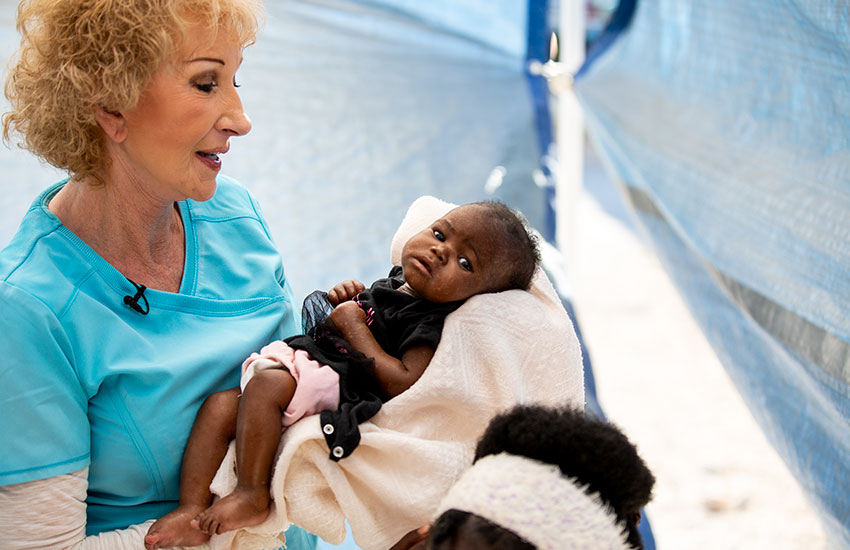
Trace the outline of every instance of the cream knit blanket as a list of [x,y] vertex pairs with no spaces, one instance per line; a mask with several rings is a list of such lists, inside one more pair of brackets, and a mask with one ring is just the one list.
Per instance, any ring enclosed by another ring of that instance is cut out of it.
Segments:
[[[258,526],[213,537],[210,544],[213,549],[243,549],[278,548],[282,543],[282,533],[292,522],[336,545],[345,539],[347,518],[356,544],[367,550],[386,550],[407,532],[431,521],[439,503],[452,485],[471,464],[475,444],[492,416],[519,403],[584,406],[581,352],[574,329],[548,278],[539,269],[528,292],[516,290],[475,296],[447,317],[438,349],[425,373],[411,388],[384,404],[378,414],[360,426],[362,440],[352,455],[338,462],[332,462],[316,415],[303,419],[284,431],[271,485],[274,503],[269,518]],[[403,242],[455,206],[429,196],[413,202],[392,242],[392,262],[398,265]],[[227,495],[235,486],[235,456],[233,443],[211,487],[215,495]]]

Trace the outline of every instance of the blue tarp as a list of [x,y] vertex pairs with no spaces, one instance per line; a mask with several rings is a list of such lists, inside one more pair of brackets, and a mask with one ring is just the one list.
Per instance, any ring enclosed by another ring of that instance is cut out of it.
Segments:
[[575,83],[592,139],[622,187],[641,224],[759,425],[807,493],[823,521],[830,546],[850,548],[850,247],[850,5],[842,1],[805,2],[798,0],[719,0],[712,2],[673,2],[644,0],[621,2],[619,39],[615,28],[606,36],[604,52],[593,52]]

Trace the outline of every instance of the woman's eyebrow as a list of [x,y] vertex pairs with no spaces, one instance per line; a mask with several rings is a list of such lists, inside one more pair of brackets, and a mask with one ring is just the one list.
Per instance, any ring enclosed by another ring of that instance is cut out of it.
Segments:
[[224,66],[226,64],[224,60],[216,58],[204,57],[194,58],[186,61],[187,64],[197,62],[212,62],[220,64]]

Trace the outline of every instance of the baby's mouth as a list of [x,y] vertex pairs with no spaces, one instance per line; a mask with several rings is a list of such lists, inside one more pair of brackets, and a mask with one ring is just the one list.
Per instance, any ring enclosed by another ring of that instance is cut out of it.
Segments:
[[416,258],[416,260],[420,265],[425,272],[430,275],[432,274],[432,268],[429,262],[426,260],[422,258]]

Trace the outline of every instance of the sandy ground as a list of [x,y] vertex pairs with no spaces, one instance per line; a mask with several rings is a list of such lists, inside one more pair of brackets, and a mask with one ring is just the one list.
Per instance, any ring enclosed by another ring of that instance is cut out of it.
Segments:
[[584,190],[581,195],[576,219],[577,235],[570,278],[574,285],[576,312],[594,368],[600,402],[608,417],[627,433],[657,477],[655,499],[647,509],[659,549],[703,549],[825,549],[822,527],[802,492],[759,429],[656,258],[626,217],[620,216],[621,200],[590,150],[586,161]]

